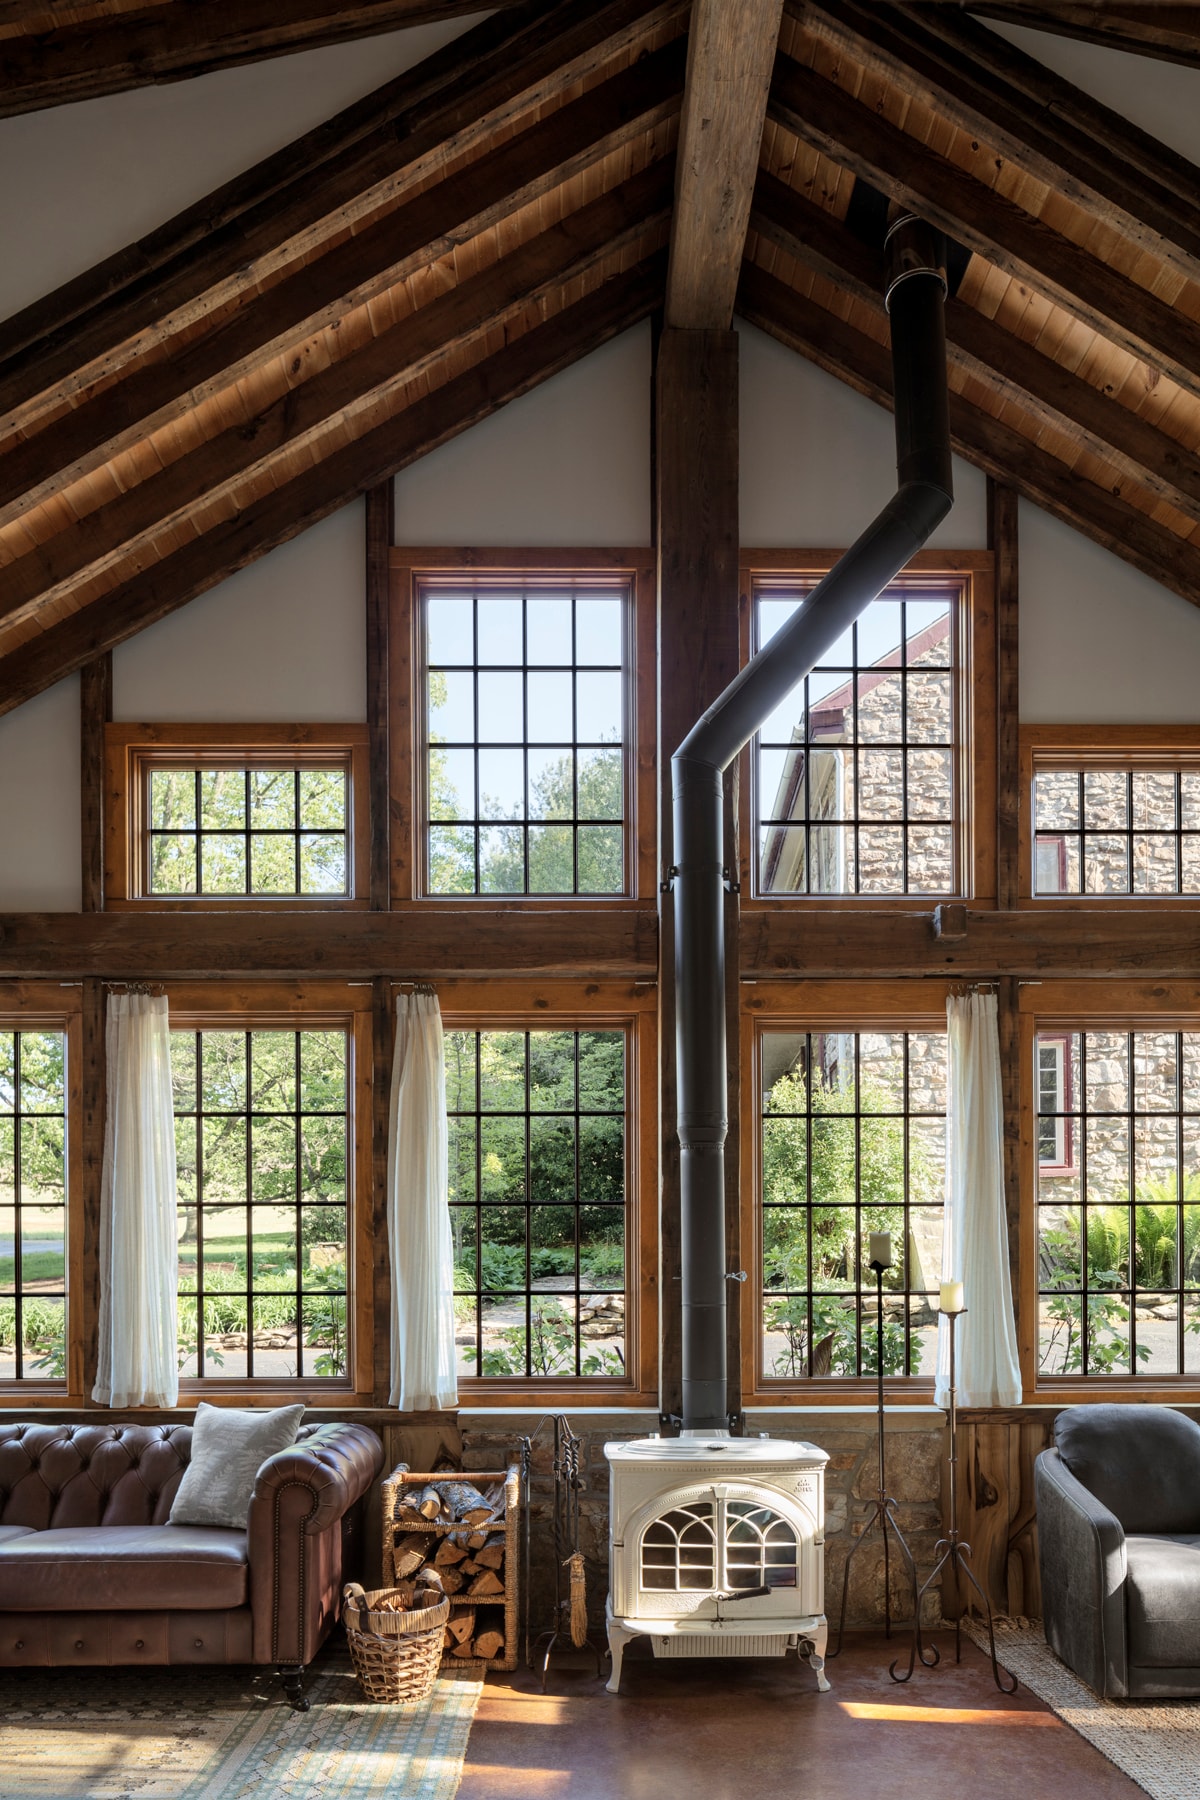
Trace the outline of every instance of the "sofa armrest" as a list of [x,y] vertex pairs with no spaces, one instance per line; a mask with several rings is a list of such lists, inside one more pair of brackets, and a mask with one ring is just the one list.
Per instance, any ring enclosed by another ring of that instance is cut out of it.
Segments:
[[268,1459],[258,1471],[248,1513],[248,1553],[255,1662],[306,1663],[336,1617],[341,1580],[342,1520],[367,1492],[383,1464],[383,1447],[375,1433],[359,1425],[331,1423]]
[[1056,1653],[1100,1695],[1121,1698],[1128,1693],[1125,1605],[1126,1554],[1124,1530],[1115,1515],[1071,1474],[1055,1448],[1041,1452],[1035,1463],[1038,1548],[1046,1638]]

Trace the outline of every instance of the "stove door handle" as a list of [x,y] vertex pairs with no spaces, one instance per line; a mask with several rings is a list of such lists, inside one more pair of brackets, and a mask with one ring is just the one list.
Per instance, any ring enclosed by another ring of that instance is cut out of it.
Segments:
[[731,1593],[716,1594],[713,1598],[722,1603],[730,1603],[769,1595],[774,1591],[769,1585],[762,1585],[754,1588],[741,1590]]

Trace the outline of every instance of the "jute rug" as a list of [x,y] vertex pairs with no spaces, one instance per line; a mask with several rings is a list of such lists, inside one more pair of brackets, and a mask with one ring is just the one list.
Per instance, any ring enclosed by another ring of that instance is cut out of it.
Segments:
[[6,1800],[275,1800],[363,1800],[385,1794],[395,1800],[453,1800],[482,1686],[481,1676],[466,1673],[440,1677],[429,1702],[381,1707],[363,1701],[342,1640],[325,1647],[305,1682],[313,1708],[301,1715],[287,1705],[271,1672],[229,1669],[46,1670],[6,1671],[0,1675],[0,1792]]
[[[996,1623],[996,1651],[1003,1666],[1155,1800],[1200,1800],[1200,1700],[1144,1701],[1102,1699],[1073,1674],[1048,1647],[1039,1624],[1030,1621],[1001,1620]],[[987,1634],[976,1620],[964,1620],[964,1631],[987,1654]]]

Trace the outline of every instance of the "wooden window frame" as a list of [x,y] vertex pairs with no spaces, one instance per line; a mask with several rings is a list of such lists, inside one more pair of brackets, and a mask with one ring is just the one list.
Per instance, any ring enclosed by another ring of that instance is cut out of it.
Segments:
[[210,1376],[180,1381],[180,1407],[191,1407],[201,1400],[228,1405],[286,1405],[303,1401],[309,1408],[334,1410],[374,1405],[374,1343],[376,1331],[388,1332],[388,1320],[376,1318],[373,1289],[375,1222],[372,1144],[373,1098],[373,1035],[372,990],[369,984],[304,981],[292,984],[281,982],[218,983],[214,982],[167,983],[171,1030],[345,1029],[349,1038],[348,1094],[350,1113],[347,1166],[348,1319],[351,1323],[352,1342],[346,1381],[312,1377],[271,1385],[267,1380]]
[[1019,908],[1050,908],[1074,911],[1097,909],[1195,911],[1200,904],[1197,894],[1034,894],[1033,887],[1035,776],[1041,770],[1200,772],[1200,726],[1119,726],[1113,725],[1023,725],[1019,731],[1020,787],[1018,856]]
[[[766,1031],[946,1031],[946,1002],[954,984],[941,978],[860,981],[832,979],[742,982],[740,1029],[742,1117],[750,1126],[740,1131],[741,1240],[749,1278],[741,1287],[742,1398],[745,1406],[768,1407],[810,1406],[835,1408],[862,1404],[877,1393],[876,1377],[814,1377],[799,1383],[765,1376],[761,1362],[761,1334],[763,1247],[761,1192],[760,1091],[761,1039]],[[891,1404],[929,1405],[934,1388],[932,1376],[891,1376],[884,1383]]]
[[[655,902],[657,887],[656,698],[656,563],[650,549],[403,548],[390,551],[391,582],[388,654],[391,713],[389,728],[391,902],[394,909],[408,905],[517,909],[633,908]],[[419,730],[424,711],[421,687],[424,660],[417,587],[421,578],[465,573],[477,579],[561,575],[565,578],[615,577],[629,580],[631,594],[630,665],[624,673],[629,734],[626,745],[627,791],[626,890],[619,894],[431,894],[423,891],[424,771]]]
[[445,1030],[565,1030],[624,1029],[627,1035],[626,1082],[626,1378],[458,1377],[460,1406],[472,1411],[523,1404],[571,1407],[572,1412],[593,1408],[658,1409],[659,1238],[657,1140],[657,992],[655,983],[581,980],[521,981],[508,978],[438,982],[437,988]]
[[1200,1401],[1200,1374],[1109,1377],[1090,1375],[1040,1377],[1038,1371],[1038,1187],[1035,1047],[1038,1031],[1052,1034],[1096,1030],[1200,1030],[1200,982],[1095,980],[1022,982],[1019,993],[1020,1121],[1020,1192],[1029,1199],[1020,1209],[1018,1343],[1025,1404],[1068,1405],[1108,1400],[1176,1404]]
[[[261,910],[280,911],[365,910],[369,905],[369,819],[368,738],[366,725],[215,725],[118,723],[105,726],[105,909],[148,910],[168,912]],[[144,892],[145,777],[156,763],[214,765],[243,762],[252,765],[318,765],[331,759],[345,766],[348,777],[347,859],[350,893],[330,896],[274,894],[216,895],[154,895]]]
[[[786,908],[801,911],[839,910],[926,913],[936,904],[964,900],[977,910],[996,907],[997,711],[997,664],[994,557],[991,551],[922,551],[906,567],[904,574],[959,583],[956,708],[958,741],[957,800],[958,857],[963,891],[957,894],[859,895],[762,895],[757,890],[754,805],[741,806],[740,846],[743,913]],[[842,552],[829,550],[742,549],[739,570],[740,654],[743,666],[751,657],[754,580],[759,576],[819,579],[834,566]],[[743,795],[754,794],[753,747],[749,745],[738,760]]]
[[12,1411],[22,1407],[80,1408],[85,1402],[84,1335],[85,1300],[83,1186],[82,990],[80,985],[34,981],[0,981],[0,1031],[63,1031],[67,1046],[65,1105],[66,1136],[65,1191],[65,1338],[68,1368],[65,1380],[25,1379],[0,1382],[0,1405]]

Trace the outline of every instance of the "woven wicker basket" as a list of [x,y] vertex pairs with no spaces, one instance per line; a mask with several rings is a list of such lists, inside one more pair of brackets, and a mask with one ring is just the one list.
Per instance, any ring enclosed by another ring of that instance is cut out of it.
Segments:
[[448,1598],[436,1605],[408,1612],[372,1611],[373,1604],[396,1591],[393,1587],[366,1592],[356,1582],[345,1586],[343,1617],[355,1674],[367,1700],[378,1703],[415,1702],[430,1694],[438,1675],[446,1620],[450,1611]]

